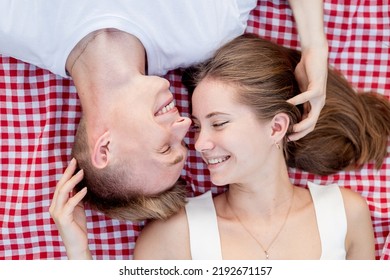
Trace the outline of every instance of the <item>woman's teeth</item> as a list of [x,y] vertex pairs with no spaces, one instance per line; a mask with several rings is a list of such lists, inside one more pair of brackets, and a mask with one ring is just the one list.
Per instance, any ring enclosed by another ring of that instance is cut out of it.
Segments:
[[228,157],[217,158],[209,159],[207,160],[208,164],[215,164],[220,163],[225,161],[230,157],[226,156]]

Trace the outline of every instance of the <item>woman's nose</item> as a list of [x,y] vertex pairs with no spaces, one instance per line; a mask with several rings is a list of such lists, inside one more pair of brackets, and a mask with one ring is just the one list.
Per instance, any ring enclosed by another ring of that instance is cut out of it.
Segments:
[[214,146],[214,145],[209,136],[207,132],[203,130],[199,131],[201,132],[196,133],[195,138],[195,149],[199,152],[203,152],[209,150],[211,150]]

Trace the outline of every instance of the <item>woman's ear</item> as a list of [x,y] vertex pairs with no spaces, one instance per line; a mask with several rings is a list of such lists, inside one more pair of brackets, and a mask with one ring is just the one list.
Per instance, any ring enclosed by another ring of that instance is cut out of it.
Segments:
[[91,158],[93,166],[99,169],[101,169],[107,166],[110,158],[111,153],[110,152],[110,133],[111,132],[107,131],[98,138],[93,149],[93,154],[92,152]]
[[274,142],[277,143],[282,140],[285,136],[288,130],[290,122],[290,120],[287,114],[283,113],[278,113],[280,114],[275,115],[271,122],[271,127],[272,131],[271,136],[272,137]]

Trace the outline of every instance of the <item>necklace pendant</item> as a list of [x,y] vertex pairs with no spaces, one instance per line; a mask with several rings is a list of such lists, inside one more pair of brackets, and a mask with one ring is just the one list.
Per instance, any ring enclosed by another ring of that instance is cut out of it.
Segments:
[[269,260],[269,255],[267,251],[264,251],[266,258],[266,260]]

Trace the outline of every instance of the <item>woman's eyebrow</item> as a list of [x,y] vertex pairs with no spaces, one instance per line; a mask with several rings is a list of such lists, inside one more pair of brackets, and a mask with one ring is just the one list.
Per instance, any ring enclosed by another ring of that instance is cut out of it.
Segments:
[[[212,112],[208,114],[207,114],[205,118],[208,119],[218,115],[226,115],[226,116],[230,114],[226,113],[215,111],[217,112]],[[197,121],[197,118],[196,117],[192,115],[191,117],[192,119],[196,119]]]

